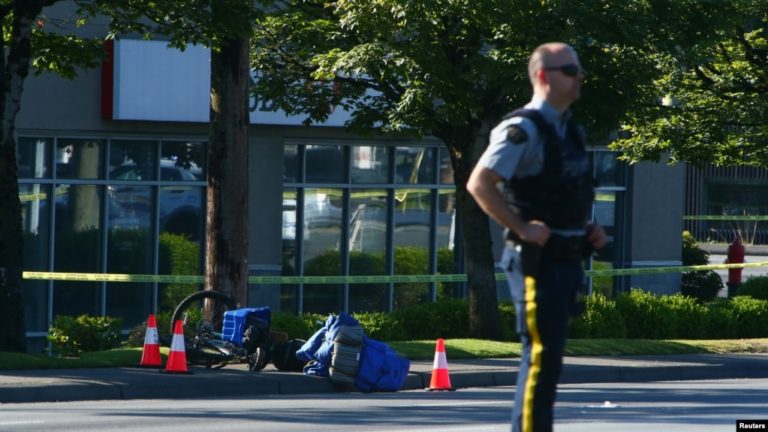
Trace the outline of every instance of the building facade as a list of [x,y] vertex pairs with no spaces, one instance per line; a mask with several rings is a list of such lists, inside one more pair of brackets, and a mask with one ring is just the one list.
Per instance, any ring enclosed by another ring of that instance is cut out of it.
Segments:
[[[17,123],[20,196],[23,208],[25,270],[80,273],[159,274],[201,274],[204,244],[209,67],[207,50],[193,47],[183,52],[169,49],[161,42],[124,40],[111,45],[111,57],[102,69],[85,70],[72,82],[48,74],[28,78]],[[303,126],[302,118],[290,117],[253,98],[249,140],[249,273],[254,276],[298,276],[411,275],[463,273],[462,237],[449,154],[437,139],[365,138],[348,133],[343,126],[348,114],[336,111],[325,125]],[[598,188],[594,219],[607,228],[611,244],[594,259],[598,268],[680,264],[680,232],[682,228],[682,177],[678,169],[648,163],[629,168],[616,160],[615,154],[600,147],[590,151]],[[29,350],[43,350],[49,325],[55,316],[88,314],[121,317],[125,331],[142,322],[151,313],[168,308],[174,293],[203,288],[175,283],[25,280],[23,285]],[[387,311],[445,296],[466,296],[464,283],[254,284],[249,287],[248,305],[267,305],[286,312]],[[651,290],[676,291],[680,283],[672,276],[666,280],[610,279],[602,282],[611,292],[644,283]],[[494,243],[498,258],[502,244]],[[500,283],[500,298],[507,296]]]

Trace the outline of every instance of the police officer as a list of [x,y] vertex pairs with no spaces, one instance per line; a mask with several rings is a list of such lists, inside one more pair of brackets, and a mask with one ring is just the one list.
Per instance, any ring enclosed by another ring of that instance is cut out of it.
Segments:
[[547,43],[536,48],[529,61],[528,72],[533,90],[533,98],[525,107],[511,112],[492,130],[489,145],[470,176],[467,189],[482,209],[505,229],[506,245],[501,262],[505,269],[515,307],[522,348],[511,428],[515,432],[543,432],[552,430],[553,412],[557,382],[560,375],[569,319],[578,309],[578,300],[584,289],[583,261],[592,251],[605,246],[606,236],[602,227],[589,222],[594,194],[592,177],[584,144],[585,134],[570,118],[569,106],[580,97],[581,85],[585,75],[574,48],[564,43]]

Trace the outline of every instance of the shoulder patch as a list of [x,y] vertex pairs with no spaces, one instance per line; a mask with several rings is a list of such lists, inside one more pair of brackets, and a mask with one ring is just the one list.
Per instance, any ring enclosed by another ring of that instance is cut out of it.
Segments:
[[528,136],[526,132],[521,128],[517,126],[513,125],[507,128],[507,140],[513,144],[517,145],[525,142],[528,140]]

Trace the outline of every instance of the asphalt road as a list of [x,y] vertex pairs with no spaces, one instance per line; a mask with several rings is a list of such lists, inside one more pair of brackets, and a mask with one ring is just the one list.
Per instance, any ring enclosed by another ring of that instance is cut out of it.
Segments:
[[[435,392],[413,391],[377,394],[342,393],[305,396],[279,396],[233,399],[189,400],[141,400],[22,404],[0,404],[0,431],[29,432],[41,431],[72,432],[76,431],[189,432],[206,431],[229,432],[295,432],[311,430],[317,432],[333,431],[400,432],[495,432],[508,431],[513,387],[463,389],[455,392]],[[571,384],[561,386],[556,411],[556,431],[561,432],[646,432],[653,430],[668,432],[719,432],[736,431],[736,420],[761,419],[768,423],[768,379],[689,381],[642,383]]]

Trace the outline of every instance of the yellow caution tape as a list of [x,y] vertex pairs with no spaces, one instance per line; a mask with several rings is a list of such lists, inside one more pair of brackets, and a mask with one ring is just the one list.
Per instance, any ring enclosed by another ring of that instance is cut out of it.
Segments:
[[[250,284],[351,284],[406,283],[459,282],[466,282],[468,277],[464,274],[436,274],[432,275],[394,275],[318,276],[252,276],[247,279]],[[22,279],[31,280],[48,280],[98,282],[128,282],[202,284],[205,276],[185,275],[118,274],[92,273],[43,272],[24,271]],[[686,266],[677,266],[619,269],[593,270],[586,271],[586,275],[590,277],[599,276],[617,276],[674,273],[711,270],[762,267],[768,267],[768,261],[760,262],[706,265]],[[503,273],[495,273],[496,280],[505,280],[507,276]]]
[[764,215],[755,215],[751,216],[747,215],[738,216],[718,215],[692,215],[688,216],[684,216],[683,219],[686,220],[695,220],[718,221],[768,221],[768,216]]

